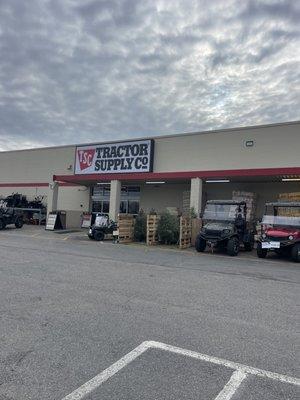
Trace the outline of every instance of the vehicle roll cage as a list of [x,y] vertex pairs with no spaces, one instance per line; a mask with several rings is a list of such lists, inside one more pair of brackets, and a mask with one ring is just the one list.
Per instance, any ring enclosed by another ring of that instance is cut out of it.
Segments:
[[245,206],[247,205],[245,201],[226,200],[225,200],[209,200],[205,203],[207,204],[224,205],[236,205]]

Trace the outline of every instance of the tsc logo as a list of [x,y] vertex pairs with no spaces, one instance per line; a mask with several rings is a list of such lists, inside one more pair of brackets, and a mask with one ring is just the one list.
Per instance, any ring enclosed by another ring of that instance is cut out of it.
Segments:
[[86,150],[78,150],[78,157],[80,166],[80,170],[83,170],[88,168],[92,166],[95,153],[95,149],[90,149]]

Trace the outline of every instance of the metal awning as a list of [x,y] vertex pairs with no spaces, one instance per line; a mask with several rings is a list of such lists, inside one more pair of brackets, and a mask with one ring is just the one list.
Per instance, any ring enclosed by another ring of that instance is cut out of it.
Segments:
[[229,179],[234,182],[269,182],[271,181],[278,182],[284,179],[296,179],[300,178],[300,167],[289,167],[285,168],[271,168],[249,169],[222,170],[206,171],[189,171],[167,172],[155,172],[133,173],[112,173],[90,174],[55,175],[53,175],[53,180],[66,183],[84,185],[91,185],[100,182],[108,182],[112,180],[131,181],[141,182],[146,181],[181,181],[185,181],[192,178],[211,179]]

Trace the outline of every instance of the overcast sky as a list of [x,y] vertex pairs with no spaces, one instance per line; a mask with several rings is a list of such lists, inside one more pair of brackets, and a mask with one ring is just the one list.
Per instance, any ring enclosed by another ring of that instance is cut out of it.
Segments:
[[139,0],[0,0],[0,150],[114,139],[195,131],[296,120],[300,119],[300,1],[290,0]]

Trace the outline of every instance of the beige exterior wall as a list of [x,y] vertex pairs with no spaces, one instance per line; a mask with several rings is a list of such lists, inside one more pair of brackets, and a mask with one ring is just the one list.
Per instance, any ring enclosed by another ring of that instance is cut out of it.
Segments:
[[[4,197],[16,192],[24,194],[30,200],[37,196],[44,196],[44,203],[46,204],[49,191],[47,186],[44,187],[34,186],[34,183],[47,183],[51,182],[54,174],[63,175],[73,174],[75,154],[75,146],[67,146],[63,147],[5,152],[0,152],[0,184],[11,183],[20,183],[20,187],[0,187],[0,196]],[[79,186],[68,187],[59,187],[58,204],[58,210],[70,210],[80,212],[89,210],[89,189]],[[21,183],[31,183],[33,187],[23,187]]]
[[190,184],[175,184],[153,185],[141,185],[141,191],[140,206],[145,212],[149,212],[152,208],[159,213],[163,211],[168,207],[174,207],[182,209],[183,199],[183,192],[190,189]]
[[89,188],[78,186],[73,187],[59,187],[58,202],[58,209],[60,210],[89,211],[90,192]]
[[[194,134],[188,134],[155,138],[154,172],[185,171],[195,171],[262,168],[300,167],[300,122],[296,122],[253,128],[245,128]],[[62,147],[4,152],[0,152],[0,183],[29,182],[50,182],[54,174],[59,175],[69,175],[73,174],[75,155],[75,146],[66,146]],[[246,148],[244,144],[246,140],[254,140],[254,147]]]
[[[269,168],[300,167],[300,122],[295,123],[280,124],[261,127],[237,129],[155,138],[154,172],[169,172]],[[38,195],[48,196],[48,187],[35,186],[34,182],[47,184],[52,181],[53,175],[72,175],[74,170],[75,146],[5,152],[0,152],[0,196],[6,196],[14,192],[22,193],[31,199]],[[256,192],[259,196],[259,202],[258,215],[261,215],[265,201],[276,199],[279,192],[300,191],[300,184],[273,183],[237,184],[221,184],[203,185],[204,199],[225,198],[231,198],[232,190],[243,190]],[[190,189],[190,180],[184,184],[169,183],[158,187],[142,184],[140,207],[147,211],[153,208],[160,212],[167,207],[175,207],[182,208],[182,201],[183,191]],[[59,187],[58,204],[58,209],[75,212],[74,220],[84,211],[88,211],[90,199],[89,191],[84,187]],[[246,140],[254,140],[254,147],[246,148],[244,144]],[[6,184],[21,184],[17,187],[2,187]],[[33,187],[23,187],[23,183],[30,183]]]
[[0,152],[0,183],[26,183],[37,182],[42,183],[51,181],[54,174],[67,175],[73,173],[75,154],[75,146],[69,146],[65,147],[50,148],[40,149],[26,150],[7,152]]
[[[198,171],[236,169],[294,167],[300,167],[300,123],[291,124],[275,125],[267,127],[241,129],[237,130],[220,131],[198,134],[174,136],[169,138],[159,138],[155,140],[154,172],[191,171]],[[246,148],[244,144],[248,140],[254,140],[254,147]]]
[[[265,203],[278,200],[279,193],[294,192],[300,192],[300,183],[284,182],[265,182],[261,183],[240,183],[208,184],[203,184],[203,209],[207,200],[224,200],[232,198],[232,192],[237,190],[240,191],[253,192],[257,194],[257,207],[256,214],[257,218],[261,218],[263,214]],[[141,208],[147,212],[154,208],[156,212],[160,213],[166,209],[166,207],[175,207],[182,211],[183,201],[183,192],[190,189],[190,185],[188,184],[169,184],[161,185],[158,187],[152,187],[152,185],[145,185],[141,187]]]

